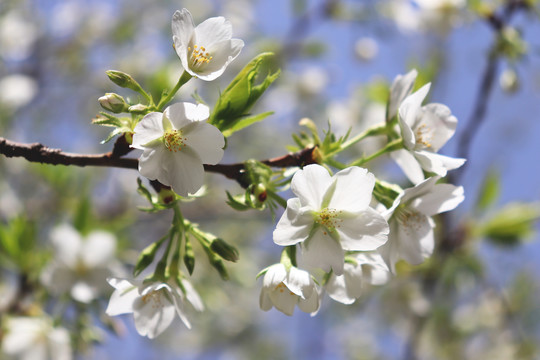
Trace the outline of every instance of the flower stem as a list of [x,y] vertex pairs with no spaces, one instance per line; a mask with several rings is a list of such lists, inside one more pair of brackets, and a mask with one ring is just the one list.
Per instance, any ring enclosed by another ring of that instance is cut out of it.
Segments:
[[180,77],[177,83],[173,89],[168,93],[166,97],[162,97],[159,102],[157,106],[158,111],[162,111],[162,109],[174,96],[177,93],[181,86],[182,86],[189,81],[192,77],[192,75],[191,75],[185,71],[184,71]]
[[376,125],[375,125],[345,142],[337,149],[327,154],[325,154],[325,158],[327,158],[337,154],[347,149],[353,145],[366,138],[372,136],[381,135],[386,133],[387,128],[386,123],[381,123]]
[[397,139],[393,141],[388,143],[385,147],[374,153],[366,157],[361,158],[348,165],[350,166],[360,166],[386,153],[394,151],[402,148],[403,146],[403,140],[401,139]]

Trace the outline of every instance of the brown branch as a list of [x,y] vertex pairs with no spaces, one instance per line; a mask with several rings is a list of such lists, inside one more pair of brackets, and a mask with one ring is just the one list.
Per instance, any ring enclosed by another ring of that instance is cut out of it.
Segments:
[[[132,169],[138,169],[138,160],[133,158],[123,158],[122,156],[130,152],[131,149],[123,137],[120,137],[115,144],[113,151],[102,154],[79,154],[63,152],[59,149],[54,149],[47,147],[40,143],[25,144],[16,142],[0,137],[0,153],[7,157],[22,157],[31,162],[56,165],[94,166],[113,167]],[[279,157],[260,161],[270,167],[288,167],[297,166],[301,167],[315,162],[313,155],[314,147],[311,147]],[[204,165],[205,171],[221,174],[240,183],[241,186],[246,186],[244,178],[244,163],[236,163],[234,164],[228,164]]]

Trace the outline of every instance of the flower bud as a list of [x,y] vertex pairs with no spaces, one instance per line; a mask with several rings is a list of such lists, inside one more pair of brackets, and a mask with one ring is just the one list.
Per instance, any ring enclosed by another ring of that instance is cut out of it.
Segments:
[[128,112],[133,113],[140,114],[144,114],[147,112],[148,108],[146,105],[142,104],[138,103],[140,104],[133,105],[128,108]]
[[140,85],[128,74],[120,71],[114,70],[107,70],[106,73],[110,80],[117,85],[124,88],[128,88],[138,91],[136,90],[140,88]]
[[128,106],[124,99],[120,95],[113,93],[107,93],[98,99],[101,106],[106,110],[110,111],[114,113],[121,113],[127,110]]
[[161,189],[160,190],[158,194],[160,202],[164,204],[170,204],[174,202],[176,198],[176,195],[173,190],[169,187],[165,187]]
[[217,237],[211,244],[210,248],[223,259],[234,262],[238,261],[239,257],[238,250],[234,247],[228,244],[223,240]]

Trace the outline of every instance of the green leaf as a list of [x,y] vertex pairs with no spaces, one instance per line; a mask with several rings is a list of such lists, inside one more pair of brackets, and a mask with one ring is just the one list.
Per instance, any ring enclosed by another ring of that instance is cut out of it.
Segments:
[[478,200],[476,206],[479,211],[485,210],[490,206],[494,204],[499,195],[500,191],[500,187],[499,176],[494,172],[490,172],[485,178],[481,188]]
[[228,137],[233,134],[233,133],[238,131],[257,122],[261,121],[270,115],[274,114],[274,111],[269,111],[271,112],[267,112],[252,116],[248,116],[243,118],[239,118],[229,129],[223,131],[223,136]]
[[[276,80],[280,73],[279,69],[273,73],[269,73],[258,85],[254,84],[259,75],[263,66],[268,67],[272,53],[267,52],[257,56],[248,63],[233,80],[221,95],[217,102],[211,115],[210,116],[209,123],[215,126],[223,132],[227,132],[227,136],[257,121],[261,120],[270,114],[259,117],[260,115],[246,117],[254,104],[269,86]],[[239,121],[243,124],[238,125]]]
[[533,235],[535,222],[540,218],[540,203],[511,203],[501,209],[485,223],[481,225],[478,231],[480,236],[488,237],[495,244],[509,246],[516,245]]

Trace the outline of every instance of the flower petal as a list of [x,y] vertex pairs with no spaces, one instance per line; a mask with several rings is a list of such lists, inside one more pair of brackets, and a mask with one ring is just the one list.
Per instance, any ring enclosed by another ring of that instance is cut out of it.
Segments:
[[[164,169],[164,167],[168,166],[167,161],[167,157],[170,155],[166,148],[163,144],[155,144],[155,146],[145,148],[144,152],[139,159],[139,171],[141,175],[149,179],[153,180],[158,179],[165,185],[170,185],[170,181],[164,179],[167,173]],[[168,183],[164,183],[164,181]]]
[[133,139],[131,147],[139,149],[145,149],[145,145],[163,136],[164,130],[162,122],[163,114],[158,112],[153,112],[144,116],[137,124],[134,129]]
[[204,122],[194,122],[184,127],[184,133],[187,139],[185,142],[187,146],[190,146],[198,155],[201,160],[204,164],[217,164],[223,157],[225,142],[223,134],[214,126]]
[[304,267],[313,268],[320,268],[328,273],[332,269],[337,275],[341,275],[343,273],[344,259],[344,252],[340,244],[329,235],[325,235],[321,229],[318,229],[309,240],[303,243],[301,260]]
[[283,288],[282,288],[269,292],[268,294],[271,301],[276,308],[277,309],[287,315],[292,316],[294,311],[295,306],[298,302],[298,296],[291,292]]
[[349,212],[358,212],[367,208],[371,202],[373,189],[375,182],[375,178],[373,174],[368,172],[367,169],[354,166],[340,171],[334,175],[334,179],[337,181],[336,188],[328,206],[330,208],[336,209]]
[[464,199],[464,190],[462,186],[457,187],[450,184],[438,184],[433,187],[433,191],[421,197],[415,199],[410,206],[428,216],[430,216],[455,209]]
[[278,285],[285,280],[287,276],[287,272],[284,265],[280,263],[272,265],[268,268],[266,273],[263,279],[263,287],[272,290]]
[[230,40],[232,37],[232,26],[230,22],[223,17],[213,17],[206,20],[201,23],[195,28],[196,38],[197,45],[206,47],[208,50],[213,44],[227,40]]
[[56,259],[61,263],[71,268],[75,266],[82,249],[83,243],[81,236],[78,231],[68,224],[63,224],[56,227],[52,230],[50,235],[51,241],[55,249]]
[[429,138],[428,136],[431,151],[436,152],[454,135],[457,125],[457,118],[451,114],[450,110],[446,105],[434,103],[430,103],[422,108],[423,111],[421,120],[419,122],[419,126],[425,125],[425,129],[429,129]]
[[273,304],[269,296],[269,291],[265,290],[265,288],[262,288],[261,291],[259,301],[259,303],[261,310],[265,311],[269,311],[273,306]]
[[419,163],[415,158],[413,154],[405,149],[401,149],[390,153],[390,155],[402,170],[410,181],[415,184],[416,184],[424,180],[424,175],[421,167]]
[[173,15],[172,22],[172,29],[173,39],[175,36],[178,40],[175,43],[175,48],[178,53],[180,44],[187,49],[190,40],[194,29],[194,25],[191,13],[187,9],[183,8],[185,9],[175,11]]
[[133,312],[133,304],[136,299],[140,297],[139,293],[137,289],[137,285],[130,282],[130,281],[123,279],[109,278],[107,280],[111,286],[112,286],[116,289],[111,296],[106,312],[107,315],[112,316]]
[[[399,108],[400,125],[402,120],[408,127],[412,129],[416,128],[416,124],[421,111],[421,105],[426,96],[429,91],[431,83],[428,83],[420,88],[414,93],[406,97]],[[404,141],[408,141],[405,138]]]
[[[159,290],[158,294],[152,294],[150,299],[144,301],[142,297],[138,297],[133,304],[134,319],[137,332],[142,336],[148,336],[148,338],[152,339],[159,335],[168,328],[174,319],[175,309],[174,305],[163,295],[164,290]],[[154,296],[159,298],[159,300],[153,298]]]
[[394,80],[391,87],[390,92],[390,97],[388,105],[388,119],[392,119],[397,113],[397,111],[402,102],[411,92],[418,73],[414,68],[405,75],[398,75]]
[[291,267],[284,282],[288,289],[295,294],[305,299],[310,297],[312,293],[314,287],[314,283],[311,279],[311,275],[306,271],[299,269],[295,267]]
[[337,230],[340,236],[341,247],[345,250],[354,251],[367,251],[374,250],[384,244],[387,240],[389,229],[388,224],[384,217],[372,208],[368,208],[359,214],[350,214],[350,216],[344,216]]
[[316,210],[320,209],[324,195],[332,183],[333,179],[325,168],[316,164],[306,165],[302,170],[297,171],[291,182],[291,189],[300,199],[302,206],[310,205],[312,209]]
[[301,205],[299,198],[292,198],[287,201],[287,207],[279,221],[273,233],[273,240],[277,245],[286,246],[293,245],[306,240],[314,224],[312,216],[309,214],[302,214],[300,210]]
[[320,297],[315,288],[313,292],[308,298],[304,299],[298,299],[298,308],[304,312],[309,313],[313,316],[315,312],[317,312],[320,306]]
[[448,170],[456,169],[464,164],[466,160],[459,158],[453,158],[435,153],[427,151],[415,151],[414,154],[415,158],[417,159],[421,166],[425,171],[432,172],[440,176],[446,176]]
[[166,176],[163,180],[158,178],[163,184],[171,186],[174,192],[182,196],[186,196],[190,193],[193,194],[200,189],[204,182],[204,169],[201,161],[197,154],[188,147],[186,147],[179,152],[169,155],[172,157],[167,160],[168,166]]
[[349,305],[355,302],[356,298],[349,295],[347,291],[347,287],[345,281],[345,275],[343,274],[339,276],[332,274],[325,286],[325,290],[332,299],[336,301],[344,304]]
[[200,107],[200,108],[193,104],[184,102],[179,102],[171,105],[166,108],[163,113],[163,116],[170,121],[174,129],[180,130],[184,127],[192,122],[191,117],[198,117],[200,112],[207,108],[206,106]]

